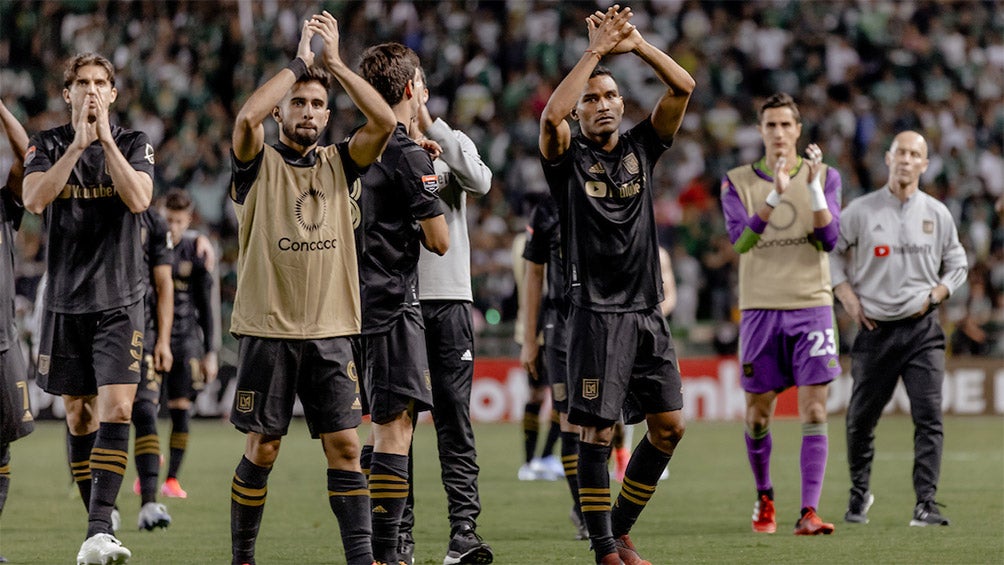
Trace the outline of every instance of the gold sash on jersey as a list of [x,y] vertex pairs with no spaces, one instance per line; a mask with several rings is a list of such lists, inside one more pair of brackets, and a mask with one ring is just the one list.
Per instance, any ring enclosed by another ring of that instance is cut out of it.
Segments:
[[313,168],[289,166],[275,149],[265,145],[260,171],[243,205],[235,204],[239,235],[238,283],[231,328],[234,334],[287,339],[314,339],[359,334],[361,324],[358,271],[352,222],[352,203],[337,147],[317,148],[317,160]]
[[[809,167],[801,166],[781,199],[781,203],[772,213],[769,223],[757,244],[747,252],[740,255],[739,274],[739,309],[762,309],[789,310],[820,306],[832,306],[833,302],[827,253],[817,248],[810,237],[813,233],[813,219],[807,185]],[[755,213],[773,187],[773,183],[758,176],[749,164],[728,171],[728,176],[732,181],[749,215]],[[825,183],[828,168],[823,165],[818,177]]]

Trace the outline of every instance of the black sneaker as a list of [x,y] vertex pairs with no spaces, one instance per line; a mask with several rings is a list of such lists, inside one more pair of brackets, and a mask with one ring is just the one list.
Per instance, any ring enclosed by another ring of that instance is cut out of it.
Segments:
[[938,526],[948,526],[950,523],[948,519],[940,514],[938,507],[942,505],[931,500],[918,503],[915,508],[912,519],[909,526],[923,527],[931,525]]
[[492,563],[494,558],[492,550],[476,533],[473,527],[465,523],[458,527],[454,532],[449,543],[447,554],[443,561],[444,565],[469,564],[485,565]]
[[399,563],[406,565],[414,565],[415,560],[414,555],[415,545],[413,537],[411,532],[400,532],[398,538],[398,553]]
[[869,521],[867,517],[867,513],[874,501],[874,496],[869,490],[862,499],[852,495],[846,512],[844,518],[845,522],[854,523],[867,524]]

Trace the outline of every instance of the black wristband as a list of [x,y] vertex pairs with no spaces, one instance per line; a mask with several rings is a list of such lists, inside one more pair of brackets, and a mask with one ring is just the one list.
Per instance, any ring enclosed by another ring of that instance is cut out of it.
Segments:
[[296,57],[288,64],[286,68],[290,70],[294,75],[297,81],[306,74],[308,67],[304,60],[300,57]]

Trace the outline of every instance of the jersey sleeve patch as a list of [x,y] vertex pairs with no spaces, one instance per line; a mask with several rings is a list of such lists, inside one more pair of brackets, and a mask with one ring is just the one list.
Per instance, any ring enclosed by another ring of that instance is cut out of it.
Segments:
[[430,175],[424,175],[421,177],[421,181],[423,189],[433,194],[438,194],[439,190],[439,185],[438,176],[434,174]]

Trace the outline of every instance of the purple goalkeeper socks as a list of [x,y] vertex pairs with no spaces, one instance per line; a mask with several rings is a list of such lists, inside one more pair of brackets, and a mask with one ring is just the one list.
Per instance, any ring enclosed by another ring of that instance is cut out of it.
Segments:
[[751,438],[747,431],[745,437],[749,461],[754,478],[756,489],[759,491],[765,491],[772,488],[772,484],[770,476],[770,460],[772,448],[772,437],[769,432],[761,438],[755,439]]
[[801,495],[802,507],[810,507],[818,509],[828,453],[828,435],[807,435],[802,438],[800,459],[802,483]]

